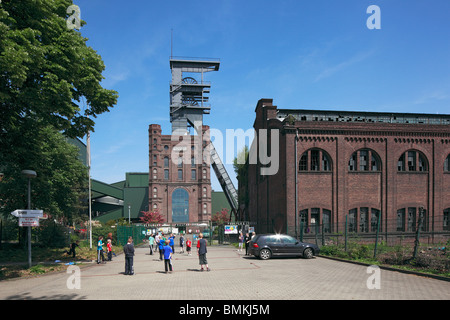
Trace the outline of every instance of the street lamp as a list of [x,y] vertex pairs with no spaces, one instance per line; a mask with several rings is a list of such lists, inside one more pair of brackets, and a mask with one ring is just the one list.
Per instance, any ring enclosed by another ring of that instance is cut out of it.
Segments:
[[[31,210],[31,179],[36,177],[37,175],[35,171],[31,170],[22,170],[22,175],[28,178],[28,209]],[[31,256],[31,226],[28,226],[28,263],[30,269],[32,265]]]
[[130,219],[130,212],[131,206],[132,205],[128,204],[128,217],[129,215],[128,219],[129,217],[128,221],[129,219],[129,224],[131,224]]

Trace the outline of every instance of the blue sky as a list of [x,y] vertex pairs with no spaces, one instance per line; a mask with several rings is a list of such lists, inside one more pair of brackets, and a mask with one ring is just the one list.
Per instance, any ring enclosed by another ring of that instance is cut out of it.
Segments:
[[[105,88],[117,90],[119,94],[118,104],[108,113],[100,115],[96,120],[95,131],[91,136],[92,178],[109,183],[124,180],[126,172],[148,172],[148,125],[155,123],[162,125],[163,134],[170,134],[169,101],[171,34],[173,28],[173,56],[220,58],[220,71],[206,74],[206,80],[213,82],[210,97],[211,113],[204,116],[204,123],[225,133],[225,129],[249,129],[253,127],[255,103],[262,98],[272,98],[279,108],[334,110],[406,112],[450,114],[450,0],[325,0],[255,1],[251,0],[167,1],[143,0],[122,1],[114,0],[75,0],[81,11],[81,18],[88,23],[79,30],[83,36],[89,39],[88,44],[101,55],[106,66],[102,83]],[[381,11],[381,30],[369,30],[365,23],[371,15],[366,12],[369,5],[377,5]],[[232,164],[225,164],[236,185]],[[217,179],[212,177],[213,189],[220,190]]]

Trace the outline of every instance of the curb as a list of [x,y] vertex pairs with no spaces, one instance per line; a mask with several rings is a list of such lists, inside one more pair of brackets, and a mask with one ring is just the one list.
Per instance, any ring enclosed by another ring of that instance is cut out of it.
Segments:
[[[382,269],[392,271],[419,276],[424,277],[432,278],[438,280],[450,282],[450,278],[448,277],[419,272],[417,271],[405,270],[387,266],[381,265],[375,265],[381,268]],[[342,262],[350,263],[365,266],[370,266],[374,264],[363,263],[363,262],[347,260],[328,256],[318,255],[318,257],[337,261]]]

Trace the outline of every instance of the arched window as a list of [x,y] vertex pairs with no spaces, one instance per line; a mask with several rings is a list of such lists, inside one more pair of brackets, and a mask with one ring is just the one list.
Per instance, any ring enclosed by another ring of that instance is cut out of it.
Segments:
[[444,172],[450,172],[450,153],[445,160],[444,163]]
[[189,194],[184,188],[178,188],[173,191],[172,196],[172,222],[189,222]]
[[423,218],[422,223],[421,231],[428,231],[428,219],[427,210],[423,208],[419,207],[408,207],[406,208],[402,208],[397,210],[397,231],[404,231],[415,232],[417,229],[419,220],[419,216],[421,213]]
[[166,157],[164,157],[164,168],[168,168],[169,166],[169,159],[166,155]]
[[409,150],[401,155],[398,161],[398,171],[402,172],[406,171],[413,172],[419,171],[420,172],[424,172],[428,171],[428,166],[427,161],[424,155],[420,152],[413,150]]
[[332,165],[330,156],[324,150],[318,149],[310,149],[303,153],[300,159],[299,164],[299,171],[332,171]]
[[300,227],[304,233],[310,233],[322,233],[320,232],[328,233],[332,231],[332,220],[331,211],[327,209],[319,208],[310,208],[299,211],[299,215]]
[[443,230],[450,230],[450,208],[448,208],[444,210],[443,215]]
[[[348,219],[348,232],[376,232],[378,227],[381,232],[382,228],[382,224],[380,220],[379,220],[381,211],[379,209],[366,207],[362,207],[358,208],[354,208],[349,210]],[[379,221],[381,225],[378,226]]]
[[380,158],[376,152],[370,149],[360,149],[352,154],[348,163],[348,171],[381,171],[381,162]]

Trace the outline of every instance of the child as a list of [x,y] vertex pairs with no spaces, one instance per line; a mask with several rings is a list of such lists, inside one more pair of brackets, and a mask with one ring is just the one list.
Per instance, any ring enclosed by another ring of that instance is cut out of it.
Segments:
[[188,238],[186,242],[186,248],[188,256],[191,255],[191,247],[192,243],[190,239]]
[[244,237],[242,233],[243,232],[240,232],[239,237],[239,250],[237,251],[242,251],[244,239]]
[[112,261],[112,246],[111,239],[108,239],[107,242],[107,259],[108,257],[107,261]]
[[164,251],[164,255],[165,273],[169,272],[168,271],[168,269],[171,273],[173,271],[172,266],[172,249],[170,245],[170,240],[166,240],[165,243]]
[[105,259],[103,253],[103,237],[101,236],[99,236],[99,240],[97,246],[97,264],[104,263]]
[[76,253],[75,251],[76,247],[79,247],[79,240],[76,240],[76,242],[73,242],[70,246],[70,250],[65,252],[69,255],[72,253],[73,254],[73,258],[75,258]]
[[163,260],[164,252],[165,239],[162,234],[159,239],[159,246],[160,258],[161,262]]
[[183,234],[181,234],[180,239],[180,246],[181,248],[180,253],[184,253],[184,239]]
[[132,237],[129,237],[128,240],[127,244],[123,247],[123,249],[125,256],[125,275],[132,275],[134,274],[133,263],[133,258],[135,250],[134,249]]
[[172,233],[169,238],[170,243],[169,244],[169,245],[172,249],[173,254],[175,252],[174,247],[174,241],[175,237]]
[[153,236],[153,234],[151,234],[149,238],[149,243],[150,255],[153,255],[153,247],[155,239]]

